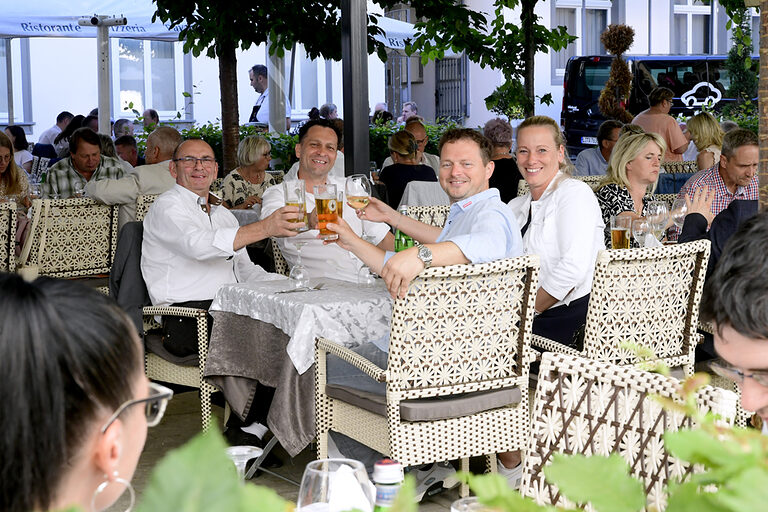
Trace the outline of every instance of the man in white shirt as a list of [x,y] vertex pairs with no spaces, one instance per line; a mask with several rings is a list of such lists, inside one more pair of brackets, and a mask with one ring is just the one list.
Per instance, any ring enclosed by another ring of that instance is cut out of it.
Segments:
[[[248,121],[269,124],[269,101],[268,78],[266,66],[256,64],[249,71],[250,84],[260,96],[256,101]],[[286,130],[289,130],[291,126],[290,116],[291,112],[291,105],[286,97]]]
[[[344,196],[346,180],[329,174],[335,162],[340,135],[335,126],[328,120],[321,119],[308,122],[301,127],[299,134],[299,141],[295,150],[299,160],[298,179],[305,180],[306,192],[306,209],[309,214],[315,207],[313,189],[314,185],[329,184],[336,184],[338,194]],[[310,230],[297,236],[296,241],[307,242],[302,251],[302,263],[308,270],[310,277],[328,277],[357,283],[357,274],[363,263],[351,253],[334,244],[326,245],[317,238],[318,230]],[[385,224],[366,222],[366,235],[371,235],[372,243],[386,250],[393,250],[394,238]],[[262,216],[270,215],[285,204],[284,190],[282,184],[268,188],[262,196]],[[278,245],[289,266],[295,265],[299,256],[296,246],[286,239],[278,239]],[[342,212],[343,218],[359,236],[362,231],[362,222],[351,207],[345,205]]]
[[[416,140],[418,145],[417,154],[417,159],[418,163],[431,167],[439,177],[440,163],[440,157],[436,155],[425,153],[425,149],[429,140],[427,135],[425,126],[422,117],[410,117],[404,126],[404,130],[412,134]],[[382,169],[394,164],[391,155],[385,159],[382,165]]]
[[63,111],[56,117],[56,124],[42,133],[38,139],[38,144],[47,144],[54,145],[54,141],[57,135],[61,133],[69,124],[73,117],[73,114],[67,111]]
[[[211,147],[201,139],[186,140],[178,146],[170,163],[170,172],[177,184],[157,198],[145,218],[141,260],[141,270],[153,305],[180,305],[207,308],[219,287],[224,284],[257,279],[270,279],[275,277],[251,262],[245,250],[247,245],[269,237],[288,237],[297,234],[290,229],[303,225],[288,222],[298,214],[297,207],[284,207],[258,222],[242,226],[226,208],[209,203],[209,187],[219,172]],[[184,336],[179,333],[177,322],[170,322],[164,328],[164,346],[170,352],[180,357],[196,352],[196,336]]]
[[175,185],[176,181],[170,173],[169,167],[173,153],[182,140],[180,133],[174,127],[162,126],[155,129],[148,137],[146,143],[146,160],[147,164],[136,167],[125,177],[114,180],[89,181],[86,187],[87,195],[97,201],[110,205],[117,204],[121,205],[119,211],[119,226],[122,227],[126,222],[136,221],[136,201],[138,196],[148,194],[160,194],[169,190]]

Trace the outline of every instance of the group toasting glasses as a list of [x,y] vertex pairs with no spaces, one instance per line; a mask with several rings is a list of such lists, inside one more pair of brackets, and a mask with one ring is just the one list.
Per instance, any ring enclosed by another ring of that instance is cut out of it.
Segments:
[[[342,216],[345,194],[347,204],[355,210],[362,210],[369,204],[370,200],[372,187],[368,177],[363,174],[356,174],[347,178],[344,191],[337,190],[337,185],[332,183],[314,186],[315,207],[317,216],[317,226],[322,240],[332,241],[338,239],[338,234],[328,228],[327,223],[337,223],[338,218]],[[304,221],[304,226],[295,230],[303,233],[309,229],[306,201],[306,184],[303,179],[283,181],[283,186],[286,206],[294,206],[299,210],[292,222],[299,223]],[[297,288],[301,289],[309,287],[309,277],[307,269],[302,265],[301,254],[302,247],[308,243],[308,239],[295,237],[291,241],[297,248],[297,263],[290,271],[289,278],[293,279]],[[374,277],[367,266],[363,265],[358,274],[358,284],[369,285],[373,283]],[[373,238],[365,233],[365,222],[361,220],[362,229],[361,235],[364,240],[372,242]]]

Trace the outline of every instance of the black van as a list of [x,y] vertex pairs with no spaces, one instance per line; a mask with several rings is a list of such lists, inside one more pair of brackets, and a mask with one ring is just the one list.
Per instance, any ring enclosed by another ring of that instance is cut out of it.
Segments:
[[[688,116],[706,105],[718,109],[735,100],[727,95],[730,84],[730,74],[725,66],[727,55],[653,55],[649,56],[624,56],[633,75],[631,92],[627,110],[634,115],[648,108],[648,94],[657,86],[665,86],[672,90],[675,95],[670,115],[682,114]],[[564,91],[561,115],[561,125],[564,129],[568,151],[573,158],[582,150],[597,144],[596,135],[599,126],[605,119],[599,111],[598,100],[601,92],[608,79],[613,56],[583,56],[570,58],[566,66],[564,81]],[[753,55],[753,60],[757,63],[758,57]]]

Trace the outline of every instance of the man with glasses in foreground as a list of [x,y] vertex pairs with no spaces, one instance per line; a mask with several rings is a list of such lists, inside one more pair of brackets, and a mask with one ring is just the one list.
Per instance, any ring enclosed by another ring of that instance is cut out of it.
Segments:
[[714,372],[739,384],[742,393],[741,400],[744,409],[755,412],[762,420],[764,434],[768,432],[765,425],[768,420],[768,260],[765,256],[768,252],[768,213],[761,213],[746,221],[728,242],[713,274],[705,283],[700,315],[702,321],[712,323],[714,327],[714,348],[720,358],[710,364]]

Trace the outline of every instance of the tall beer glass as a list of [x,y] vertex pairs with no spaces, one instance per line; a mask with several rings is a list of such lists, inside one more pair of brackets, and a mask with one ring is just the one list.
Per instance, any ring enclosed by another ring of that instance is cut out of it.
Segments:
[[323,240],[334,240],[338,239],[338,234],[326,228],[327,223],[337,223],[338,204],[337,199],[337,189],[335,184],[326,184],[324,185],[316,185],[313,189],[315,199],[318,222],[318,227],[320,231],[320,235]]

